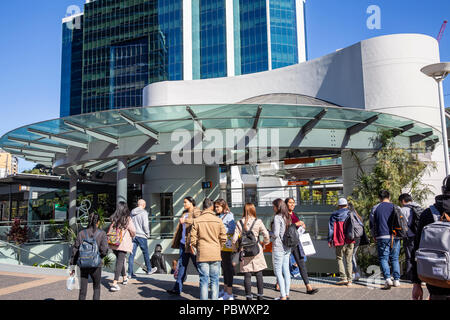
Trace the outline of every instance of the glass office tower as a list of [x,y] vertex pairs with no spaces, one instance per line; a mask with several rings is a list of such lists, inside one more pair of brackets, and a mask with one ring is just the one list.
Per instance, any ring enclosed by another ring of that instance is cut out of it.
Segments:
[[67,29],[68,18],[63,19],[63,54],[61,90],[61,116],[72,115],[112,109],[136,107],[142,106],[142,89],[153,82],[180,80],[192,80],[234,76],[270,70],[305,61],[304,0],[98,0],[86,1],[81,29]]

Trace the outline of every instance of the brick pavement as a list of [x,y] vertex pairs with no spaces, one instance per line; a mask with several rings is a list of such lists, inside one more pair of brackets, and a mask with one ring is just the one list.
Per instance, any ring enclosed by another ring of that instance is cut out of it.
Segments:
[[[0,266],[0,300],[77,300],[79,290],[69,291],[65,288],[65,282],[67,278],[67,271],[50,269],[44,270],[40,268],[18,268],[17,272],[12,272],[15,268]],[[350,287],[342,287],[332,284],[338,279],[330,278],[311,278],[311,284],[320,289],[319,293],[313,296],[307,295],[302,281],[293,279],[290,296],[291,300],[410,300],[412,284],[402,282],[401,287],[388,290],[381,290],[382,280],[368,286],[364,279]],[[138,279],[131,279],[126,286],[120,285],[121,289],[118,293],[109,291],[112,278],[112,274],[104,272],[102,279],[101,300],[199,300],[198,276],[188,276],[182,295],[178,297],[167,294],[165,290],[173,287],[174,280],[172,275],[138,275]],[[265,277],[265,286],[264,295],[265,299],[273,299],[279,296],[279,292],[274,290],[275,277]],[[245,300],[243,277],[236,277],[234,292],[237,300]],[[91,283],[88,288],[88,298],[92,297],[93,292]],[[425,293],[425,298],[429,297]]]

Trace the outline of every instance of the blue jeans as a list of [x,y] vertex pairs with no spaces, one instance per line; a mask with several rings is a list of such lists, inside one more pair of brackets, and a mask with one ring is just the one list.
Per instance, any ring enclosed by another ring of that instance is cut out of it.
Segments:
[[399,280],[400,278],[399,254],[400,252],[400,239],[394,239],[393,248],[390,248],[391,243],[391,239],[377,239],[377,243],[378,253],[381,269],[385,280],[391,278],[389,262],[392,264],[393,274],[394,280]]
[[200,277],[200,300],[208,300],[209,292],[209,285],[211,288],[211,300],[218,300],[219,286],[219,279],[221,264],[220,260],[217,262],[204,262],[198,263],[198,270]]
[[186,279],[187,275],[187,268],[189,261],[189,259],[191,259],[196,269],[198,269],[198,267],[196,261],[196,256],[186,252],[185,250],[185,246],[184,244],[180,244],[180,254],[178,264],[178,274],[176,282],[174,286],[173,290],[179,293],[181,293],[182,292],[183,284]]
[[280,289],[280,293],[282,298],[289,296],[291,279],[291,276],[289,268],[289,263],[290,259],[291,251],[284,252],[284,251],[279,252],[277,251],[272,253],[272,257],[274,272],[276,276]]
[[144,257],[145,265],[149,273],[151,270],[151,265],[149,255],[147,239],[145,238],[139,237],[135,237],[133,240],[133,249],[129,257],[128,264],[128,274],[130,277],[134,276],[134,261],[138,245],[142,251]]

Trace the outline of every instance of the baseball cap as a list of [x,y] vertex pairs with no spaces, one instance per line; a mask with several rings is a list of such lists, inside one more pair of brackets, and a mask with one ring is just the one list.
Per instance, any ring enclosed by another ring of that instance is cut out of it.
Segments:
[[348,205],[348,203],[346,199],[345,198],[341,198],[338,200],[338,204],[339,206]]

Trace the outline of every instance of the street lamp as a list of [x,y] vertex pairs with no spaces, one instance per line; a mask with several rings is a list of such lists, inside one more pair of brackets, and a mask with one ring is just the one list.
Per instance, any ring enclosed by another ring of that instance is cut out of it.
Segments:
[[448,147],[447,130],[445,113],[444,98],[442,82],[450,72],[450,61],[445,63],[439,63],[428,65],[421,69],[421,72],[434,79],[438,83],[439,95],[440,109],[441,123],[441,127],[443,140],[445,161],[446,176],[450,175],[450,171],[449,154]]

